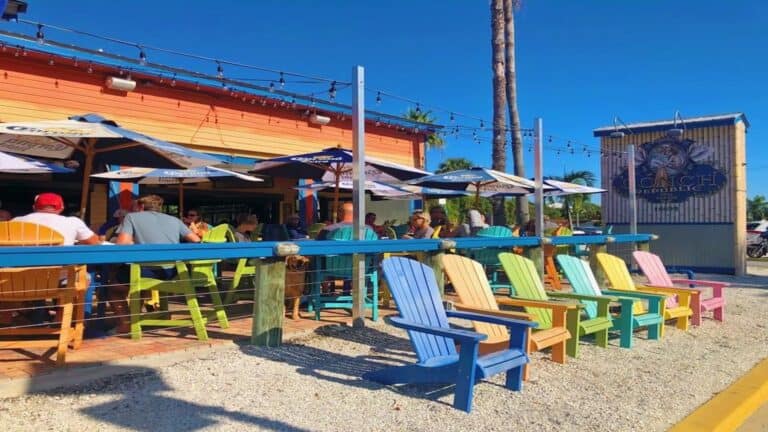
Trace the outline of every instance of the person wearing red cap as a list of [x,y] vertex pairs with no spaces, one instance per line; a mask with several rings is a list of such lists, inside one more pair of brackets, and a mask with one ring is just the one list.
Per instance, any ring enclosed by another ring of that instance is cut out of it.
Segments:
[[58,232],[64,237],[64,241],[63,245],[86,244],[100,244],[99,237],[78,218],[62,216],[61,214],[64,209],[64,203],[63,199],[60,195],[53,193],[43,193],[36,196],[33,205],[33,212],[27,215],[12,219],[15,221],[21,221],[34,223],[48,227]]

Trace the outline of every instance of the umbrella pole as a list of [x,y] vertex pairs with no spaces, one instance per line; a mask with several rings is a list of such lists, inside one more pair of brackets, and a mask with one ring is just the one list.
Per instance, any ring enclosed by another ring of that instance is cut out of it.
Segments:
[[475,205],[479,211],[480,201],[480,185],[479,181],[476,185],[475,200]]
[[334,205],[332,211],[332,219],[334,223],[338,222],[339,199],[340,189],[340,172],[335,172],[335,178],[334,201]]
[[93,165],[95,149],[94,148],[96,140],[97,139],[93,138],[89,139],[85,147],[85,163],[83,169],[83,176],[80,209],[80,218],[85,222],[86,211],[89,197],[90,177],[93,169]]
[[183,181],[180,181],[179,186],[179,203],[178,207],[179,213],[179,218],[183,220],[184,210],[184,192]]

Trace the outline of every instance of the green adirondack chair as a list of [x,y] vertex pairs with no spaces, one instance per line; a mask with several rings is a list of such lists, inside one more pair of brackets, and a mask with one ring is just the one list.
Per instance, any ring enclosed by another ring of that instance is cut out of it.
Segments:
[[[555,293],[549,295],[545,290],[534,263],[530,259],[511,253],[501,253],[499,257],[500,262],[510,281],[516,296],[526,300],[549,301],[550,297],[577,300],[589,300],[597,303],[597,313],[594,317],[581,320],[581,308],[569,311],[566,326],[572,337],[566,342],[566,351],[568,355],[574,357],[578,356],[580,336],[594,334],[597,346],[607,347],[608,341],[608,331],[612,325],[612,320],[609,310],[610,299],[591,295],[569,294],[559,295]],[[546,328],[552,325],[552,310],[528,306],[521,303],[527,313],[533,315],[541,328]]]
[[[214,315],[221,328],[225,329],[229,327],[228,320],[223,304],[217,282],[216,275],[216,267],[221,262],[220,258],[215,260],[195,260],[186,262],[189,268],[191,284],[195,287],[203,287],[209,291],[214,310]],[[228,224],[221,224],[206,232],[202,239],[202,243],[219,243],[234,242],[235,238]]]
[[[500,263],[498,258],[498,254],[507,250],[498,248],[484,248],[470,251],[470,257],[481,264],[482,264],[489,278],[490,285],[494,293],[500,289],[510,289],[510,284],[499,281],[499,275],[502,271]],[[477,237],[504,238],[512,237],[513,233],[511,229],[505,226],[492,226],[479,230],[476,234]]]
[[[632,348],[633,330],[640,327],[646,327],[648,331],[648,339],[657,340],[661,335],[661,326],[663,322],[663,310],[666,297],[662,295],[605,290],[600,288],[587,262],[576,257],[564,255],[558,255],[557,259],[567,278],[574,293],[600,297],[620,304],[620,311],[612,315],[613,323],[611,329],[620,332],[620,347],[625,348]],[[590,319],[598,316],[598,304],[593,301],[582,300],[586,314]],[[634,302],[639,300],[647,301],[649,305],[647,312],[634,314]]]

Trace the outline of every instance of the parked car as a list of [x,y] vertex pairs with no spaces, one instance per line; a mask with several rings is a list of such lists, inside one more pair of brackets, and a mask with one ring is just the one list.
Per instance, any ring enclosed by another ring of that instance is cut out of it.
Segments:
[[762,233],[768,231],[768,220],[763,220],[759,221],[752,221],[748,222],[746,227],[747,231],[747,244],[755,244],[761,242],[760,235]]

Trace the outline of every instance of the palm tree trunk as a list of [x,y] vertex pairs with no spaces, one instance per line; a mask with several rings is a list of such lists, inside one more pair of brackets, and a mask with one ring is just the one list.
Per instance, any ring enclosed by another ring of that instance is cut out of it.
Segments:
[[[523,157],[523,146],[520,119],[517,101],[516,76],[515,51],[515,38],[514,9],[519,0],[504,0],[505,40],[506,90],[507,106],[509,114],[512,139],[511,143],[513,162],[513,173],[518,176],[525,177],[525,169]],[[527,196],[516,197],[516,223],[522,226],[529,220],[529,209]]]
[[[492,0],[491,5],[492,37],[493,98],[493,123],[492,168],[502,172],[506,171],[506,117],[505,113],[506,97],[506,86],[504,52],[505,43],[504,26],[504,0]],[[504,198],[493,198],[493,225],[506,225]]]

